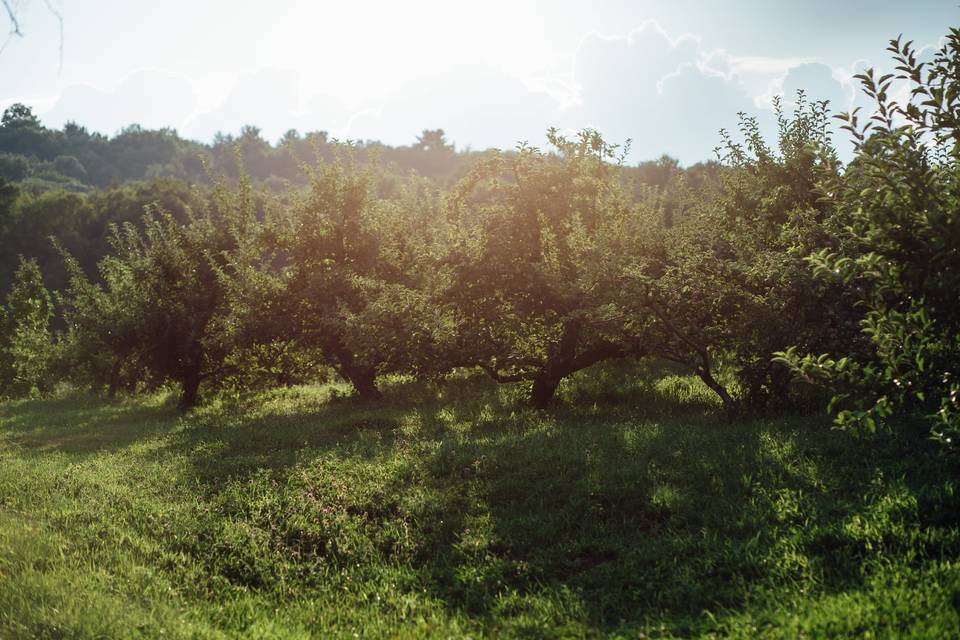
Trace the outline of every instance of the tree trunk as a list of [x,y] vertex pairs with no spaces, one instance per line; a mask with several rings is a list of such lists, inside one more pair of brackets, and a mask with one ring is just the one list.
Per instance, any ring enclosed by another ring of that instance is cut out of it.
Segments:
[[374,368],[370,367],[355,367],[345,374],[360,398],[371,400],[376,400],[381,398],[382,394],[376,386],[376,372]]
[[120,383],[120,376],[121,364],[119,360],[117,360],[111,370],[110,379],[108,390],[108,398],[111,400],[115,399]]
[[553,398],[561,380],[571,373],[577,370],[573,364],[577,354],[577,349],[581,334],[582,324],[581,319],[569,319],[563,323],[563,329],[557,349],[549,356],[544,367],[535,377],[529,403],[536,408],[546,408]]
[[558,350],[546,363],[542,370],[535,376],[529,404],[537,408],[545,408],[552,400],[561,381],[568,376],[607,359],[623,357],[627,354],[621,346],[603,341],[596,343],[581,352],[578,348],[581,342],[582,323],[578,318],[565,322]]
[[703,382],[720,397],[728,414],[732,416],[737,410],[737,403],[725,388],[713,377],[710,366],[708,356],[702,356],[702,365],[696,368],[696,372]]
[[546,408],[553,398],[562,378],[545,372],[537,376],[534,380],[530,400],[530,404],[534,407],[539,409]]
[[181,383],[182,390],[178,405],[179,411],[186,411],[196,406],[198,398],[198,391],[201,380],[200,375],[192,372],[185,376]]
[[376,367],[367,365],[357,365],[353,353],[341,346],[335,349],[334,353],[340,365],[337,369],[340,375],[351,383],[359,397],[368,400],[375,400],[383,397],[376,386],[376,378],[377,374]]

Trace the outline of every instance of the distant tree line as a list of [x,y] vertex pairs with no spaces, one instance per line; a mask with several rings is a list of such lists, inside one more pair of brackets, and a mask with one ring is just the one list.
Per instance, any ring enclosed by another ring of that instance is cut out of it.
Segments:
[[[236,175],[235,151],[238,147],[244,156],[248,175],[254,180],[276,190],[286,188],[289,183],[302,185],[304,177],[298,165],[320,157],[329,160],[337,145],[324,130],[304,133],[293,130],[286,132],[275,145],[264,139],[260,130],[253,126],[244,126],[238,135],[218,133],[210,145],[183,138],[173,129],[150,130],[134,124],[109,137],[69,121],[61,130],[46,128],[28,106],[15,103],[4,112],[0,126],[0,177],[19,184],[22,190],[32,192],[60,189],[71,191],[85,191],[131,181],[170,177],[193,183],[209,183],[211,175]],[[442,130],[425,130],[410,146],[393,147],[372,141],[355,144],[358,155],[376,154],[403,174],[410,171],[443,180],[463,173],[477,153],[457,152]]]
[[[778,132],[775,144],[764,140],[755,119],[742,115],[739,136],[723,133],[719,162],[685,169],[668,159],[625,168],[623,151],[589,129],[571,138],[550,130],[548,151],[521,144],[515,152],[459,156],[436,133],[424,132],[422,152],[447,154],[423,173],[401,170],[386,149],[322,141],[311,162],[290,163],[299,172],[278,189],[264,180],[265,162],[279,152],[249,133],[213,149],[215,171],[189,189],[173,178],[140,181],[80,195],[63,191],[29,192],[3,184],[3,241],[29,244],[49,235],[58,239],[41,251],[21,250],[0,320],[0,394],[43,393],[61,378],[112,394],[177,383],[184,410],[215,388],[293,384],[333,371],[365,398],[378,398],[378,377],[395,372],[436,379],[457,368],[477,368],[498,382],[527,384],[530,404],[546,407],[564,378],[605,360],[653,357],[677,363],[701,378],[731,414],[784,412],[828,404],[841,425],[876,429],[892,416],[915,412],[933,419],[937,438],[953,445],[960,407],[960,127],[960,33],[952,30],[933,63],[920,64],[910,43],[891,42],[897,75],[860,74],[864,92],[875,101],[875,113],[841,115],[856,144],[855,158],[844,168],[832,146],[827,105],[799,99],[790,115],[777,102]],[[60,270],[55,294],[48,293],[39,268],[57,256]],[[906,82],[914,93],[904,105],[890,99],[892,83]],[[158,140],[181,144],[171,133],[137,132],[148,147]],[[22,129],[5,117],[0,139]],[[131,158],[152,155],[125,140]],[[68,135],[25,126],[55,140]],[[8,119],[33,122],[20,111]]]
[[[182,220],[197,190],[208,189],[216,175],[238,179],[237,153],[243,158],[244,175],[256,188],[280,195],[305,188],[308,178],[303,165],[333,160],[341,145],[322,131],[303,134],[291,129],[275,144],[268,143],[256,127],[244,127],[238,135],[218,134],[210,145],[184,139],[171,129],[147,130],[133,124],[111,137],[92,132],[72,122],[58,130],[45,127],[27,105],[15,104],[6,109],[0,121],[0,248],[0,293],[10,288],[19,255],[36,258],[48,288],[62,291],[68,279],[61,257],[48,238],[54,234],[89,273],[96,273],[96,263],[109,251],[109,226],[141,222],[145,206],[156,206]],[[351,143],[351,154],[358,163],[374,158],[392,174],[402,177],[412,173],[448,188],[466,175],[477,161],[493,152],[456,151],[441,129],[423,131],[410,146],[391,147],[377,142]],[[667,185],[683,171],[674,159],[665,157],[628,168],[642,184]],[[715,162],[688,168],[686,173],[709,176],[716,172]]]

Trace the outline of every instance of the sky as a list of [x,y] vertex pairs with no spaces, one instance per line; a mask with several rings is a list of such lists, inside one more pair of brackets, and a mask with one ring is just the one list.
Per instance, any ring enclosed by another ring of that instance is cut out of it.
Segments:
[[[829,99],[835,113],[860,103],[850,76],[867,67],[890,68],[887,41],[901,33],[921,47],[935,46],[950,26],[960,26],[960,0],[867,1],[681,0],[486,0],[477,3],[452,0],[273,0],[267,3],[248,0],[11,0],[18,9],[23,37],[12,37],[0,55],[0,108],[18,101],[30,105],[46,125],[59,127],[70,120],[109,135],[134,122],[146,127],[171,127],[188,137],[209,142],[217,132],[236,134],[243,125],[255,125],[273,142],[289,129],[326,131],[338,138],[411,145],[422,130],[442,128],[458,149],[513,148],[520,140],[542,145],[548,126],[569,130],[596,128],[611,142],[631,141],[631,160],[652,159],[666,153],[688,164],[713,157],[721,128],[736,129],[738,111],[758,116],[768,131],[772,125],[771,97],[784,94],[787,105],[800,87],[814,99]],[[50,7],[63,16],[62,57],[59,22]]]

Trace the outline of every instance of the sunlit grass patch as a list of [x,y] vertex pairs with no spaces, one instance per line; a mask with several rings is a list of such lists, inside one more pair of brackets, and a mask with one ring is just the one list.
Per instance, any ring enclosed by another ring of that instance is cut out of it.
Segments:
[[0,405],[0,637],[32,637],[513,637],[862,636],[948,637],[958,628],[960,509],[955,461],[921,438],[864,442],[815,417],[731,422],[706,401],[694,380],[668,377],[648,386],[636,385],[621,373],[602,373],[617,399],[608,409],[583,403],[603,390],[588,378],[576,377],[555,409],[527,409],[520,394],[473,375],[436,385],[390,380],[381,403],[357,402],[335,385],[284,389],[219,399],[184,416],[176,413],[165,395],[114,403],[81,396]]

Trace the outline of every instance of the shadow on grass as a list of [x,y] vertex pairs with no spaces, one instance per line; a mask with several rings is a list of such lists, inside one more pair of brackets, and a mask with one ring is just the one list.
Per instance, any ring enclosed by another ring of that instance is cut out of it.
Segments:
[[170,431],[176,423],[177,417],[173,397],[168,394],[156,395],[144,400],[122,400],[112,401],[85,394],[74,394],[62,398],[50,399],[13,401],[0,404],[0,434],[14,444],[37,452],[60,451],[67,453],[88,455],[104,451],[115,451],[135,443]]
[[478,620],[493,633],[510,624],[509,635],[535,635],[571,619],[594,631],[635,634],[666,620],[675,635],[703,630],[703,611],[737,614],[766,590],[788,600],[813,591],[828,592],[862,588],[871,562],[884,563],[912,551],[916,562],[960,552],[955,538],[935,532],[956,530],[960,499],[942,486],[956,475],[956,464],[937,457],[930,443],[917,439],[864,444],[814,418],[726,423],[713,414],[715,404],[695,384],[674,376],[653,384],[617,381],[614,371],[609,379],[577,378],[561,390],[563,401],[547,412],[524,408],[521,389],[469,377],[438,385],[392,381],[381,403],[367,404],[345,396],[337,387],[287,389],[218,400],[179,419],[164,401],[151,406],[72,399],[0,406],[0,422],[6,436],[28,448],[86,453],[127,446],[142,438],[164,435],[164,451],[188,462],[189,477],[177,481],[200,490],[204,513],[176,552],[192,556],[205,571],[246,589],[267,593],[282,582],[286,593],[308,594],[329,567],[376,583],[376,574],[408,576],[401,590],[428,594],[452,613]]
[[510,633],[537,634],[544,618],[562,619],[557,610],[580,613],[593,631],[638,634],[668,619],[672,634],[701,633],[710,622],[703,612],[737,616],[767,597],[794,604],[819,595],[865,590],[872,577],[909,557],[914,566],[933,565],[960,554],[960,499],[951,487],[958,467],[920,435],[872,443],[830,429],[823,419],[789,419],[728,424],[703,416],[585,424],[577,411],[559,411],[523,429],[482,427],[483,437],[459,440],[430,459],[426,480],[439,500],[409,519],[443,524],[428,530],[414,560],[432,575],[427,589],[454,608],[494,622],[508,612],[521,622]]
[[[480,438],[484,431],[522,436],[530,427],[546,419],[579,428],[616,421],[670,416],[699,421],[712,421],[719,405],[702,384],[671,375],[651,384],[635,378],[636,368],[596,367],[596,377],[582,374],[565,383],[553,408],[543,412],[526,407],[528,389],[523,385],[497,385],[482,375],[464,371],[441,383],[424,383],[405,378],[394,378],[383,383],[384,398],[372,403],[351,395],[349,386],[301,387],[222,397],[182,418],[181,427],[173,435],[171,448],[187,452],[207,451],[207,456],[195,456],[197,481],[215,483],[268,469],[281,472],[304,457],[328,450],[349,450],[351,455],[390,449],[398,438],[424,440]],[[378,446],[358,449],[352,445],[375,440]]]
[[[591,628],[639,630],[651,620],[669,618],[679,630],[696,628],[705,610],[740,611],[758,585],[810,583],[840,589],[863,580],[852,563],[838,567],[833,557],[860,545],[841,536],[833,546],[821,544],[825,530],[836,534],[849,513],[868,506],[851,504],[845,513],[830,507],[838,485],[849,495],[866,496],[874,462],[866,452],[839,460],[832,457],[851,446],[846,435],[828,431],[822,421],[805,419],[727,424],[715,415],[713,402],[683,381],[631,386],[591,396],[591,383],[564,389],[567,401],[546,412],[524,408],[519,390],[470,378],[441,386],[399,382],[387,387],[383,403],[368,405],[346,398],[321,397],[309,390],[263,395],[195,414],[171,444],[177,451],[193,451],[195,479],[215,497],[229,483],[231,495],[248,490],[259,495],[264,470],[284,496],[254,517],[236,509],[224,514],[303,556],[345,568],[377,564],[411,567],[418,573],[414,584],[457,613],[494,622],[507,615],[530,621],[558,615],[557,609],[581,612]],[[269,580],[232,570],[231,581],[263,589]],[[389,531],[407,531],[410,541],[401,544]],[[370,482],[370,487],[350,486],[350,482]],[[342,488],[325,494],[324,484]]]

